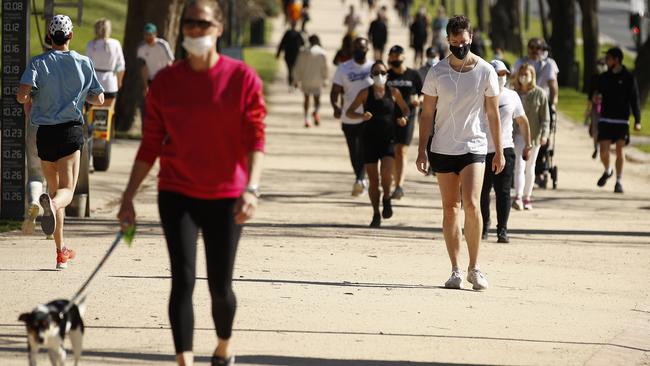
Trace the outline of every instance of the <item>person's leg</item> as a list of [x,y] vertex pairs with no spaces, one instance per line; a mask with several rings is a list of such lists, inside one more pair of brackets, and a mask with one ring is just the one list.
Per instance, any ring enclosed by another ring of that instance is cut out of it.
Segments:
[[458,270],[458,256],[460,248],[461,234],[460,222],[458,217],[461,205],[460,181],[460,177],[454,173],[437,173],[436,175],[441,195],[443,214],[443,233],[446,246],[453,270]]
[[351,163],[355,174],[356,180],[360,181],[364,179],[363,152],[361,146],[361,125],[342,124],[342,128],[345,136],[348,147],[350,158]]
[[166,241],[170,259],[171,277],[171,290],[168,309],[178,365],[191,366],[194,358],[192,353],[194,320],[192,302],[192,296],[195,283],[196,251],[196,243],[198,235],[198,226],[190,213],[194,200],[175,193],[165,192],[160,192],[158,196],[159,211],[161,223]]
[[319,95],[318,93],[313,95],[314,101],[314,111],[312,115],[313,115],[315,125],[318,126],[320,125],[320,117],[319,113],[320,109],[320,93]]
[[[491,169],[485,169],[483,179],[481,191],[480,202],[481,215],[483,224],[481,230],[482,237],[486,240],[490,224],[490,195],[493,185],[494,178],[494,174]],[[486,166],[491,166],[494,155],[494,152],[486,155]]]
[[[515,156],[514,179],[514,184],[515,198],[513,202],[513,207],[520,210],[522,205],[521,201],[524,194],[524,191],[526,179],[526,169],[528,162],[537,158],[532,156],[532,149],[531,151],[531,155],[527,161],[523,160],[523,150],[524,146],[523,137],[519,134],[517,134],[514,139],[515,145]],[[538,147],[534,148],[538,150]]]
[[[625,145],[626,141],[624,140],[618,140],[615,145],[616,151],[616,159],[615,163],[616,169],[616,181],[617,185],[622,186],[622,180],[624,164],[625,159],[624,150]],[[617,193],[620,189],[616,189]],[[622,187],[620,190],[622,194]]]
[[395,187],[401,187],[404,183],[406,172],[404,168],[407,164],[408,145],[402,144],[396,144],[395,147]]
[[538,154],[540,150],[540,146],[534,146],[531,150],[529,154],[529,160],[524,161],[525,165],[525,170],[524,174],[525,178],[525,182],[523,190],[523,197],[529,201],[531,200],[532,192],[534,187],[535,167],[536,162]]
[[206,201],[200,215],[200,223],[205,244],[208,282],[212,301],[212,314],[218,337],[218,343],[213,354],[224,359],[231,356],[229,346],[236,307],[236,298],[232,288],[232,278],[237,248],[241,233],[242,226],[235,223],[234,212],[235,199],[226,199],[215,201]]
[[602,140],[604,141],[599,141],[600,159],[605,169],[605,171],[610,171],[610,146],[613,142],[609,140]]
[[512,185],[512,181],[514,172],[515,156],[514,149],[510,148],[504,149],[505,165],[503,170],[501,173],[494,176],[493,181],[496,199],[497,225],[497,232],[500,240],[507,240],[507,225],[511,206],[510,189]]
[[[42,171],[47,183],[47,192],[50,198],[54,197],[57,192],[57,188],[59,185],[59,178],[56,163],[57,162],[41,161],[41,165]],[[56,235],[55,238],[55,243],[57,251],[58,252],[62,250],[62,239],[61,235],[58,235],[58,240]],[[57,210],[53,207],[54,212],[55,216],[55,223],[58,219]],[[55,224],[54,230],[56,233],[56,224]]]
[[380,195],[379,188],[379,170],[378,163],[373,163],[365,164],[365,167],[368,178],[369,184],[368,190],[368,194],[373,210],[374,215],[379,215],[379,199]]
[[306,127],[310,127],[310,122],[308,118],[308,114],[310,101],[310,96],[309,94],[305,92],[304,95],[303,105],[304,119],[304,126]]
[[391,156],[386,156],[381,159],[381,183],[383,191],[382,202],[383,207],[382,212],[382,217],[387,219],[391,218],[393,214],[391,198],[391,188],[393,179],[394,165],[394,158]]
[[460,184],[462,192],[463,205],[465,216],[464,235],[467,242],[469,254],[469,269],[478,268],[478,260],[482,222],[479,205],[482,181],[486,164],[482,163],[474,163],[466,166],[460,173]]

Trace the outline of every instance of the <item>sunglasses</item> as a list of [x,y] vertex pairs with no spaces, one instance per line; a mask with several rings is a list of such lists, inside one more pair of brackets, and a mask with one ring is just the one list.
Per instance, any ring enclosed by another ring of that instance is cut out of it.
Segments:
[[191,19],[187,18],[182,20],[182,26],[186,28],[192,28],[196,27],[202,30],[205,30],[211,27],[216,25],[214,22],[206,20],[195,19]]
[[375,76],[382,75],[382,76],[387,74],[387,72],[385,71],[377,71],[379,72],[374,72],[373,71],[372,76]]

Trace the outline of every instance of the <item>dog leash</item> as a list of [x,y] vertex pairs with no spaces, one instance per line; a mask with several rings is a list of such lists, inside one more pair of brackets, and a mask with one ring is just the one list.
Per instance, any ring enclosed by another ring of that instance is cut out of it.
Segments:
[[76,294],[72,297],[70,301],[59,314],[61,317],[65,314],[69,312],[70,310],[76,303],[90,283],[105,263],[122,239],[131,247],[135,232],[135,225],[132,225],[123,230],[120,230],[117,234],[113,242],[102,259],[86,281],[83,284]]

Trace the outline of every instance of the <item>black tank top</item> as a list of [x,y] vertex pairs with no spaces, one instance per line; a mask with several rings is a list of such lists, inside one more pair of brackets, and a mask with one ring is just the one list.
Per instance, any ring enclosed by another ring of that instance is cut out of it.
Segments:
[[364,133],[372,135],[378,135],[388,137],[394,135],[395,119],[395,103],[392,97],[391,88],[386,85],[383,97],[380,99],[376,99],[372,85],[368,89],[368,96],[366,101],[364,104],[364,111],[368,111],[372,113],[373,117],[369,120],[364,122]]

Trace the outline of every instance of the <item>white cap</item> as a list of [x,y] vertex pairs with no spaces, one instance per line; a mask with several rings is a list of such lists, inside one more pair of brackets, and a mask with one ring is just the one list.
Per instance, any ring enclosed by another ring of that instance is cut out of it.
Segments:
[[65,37],[69,37],[73,29],[73,25],[71,20],[68,16],[64,15],[56,15],[51,19],[48,30],[50,35],[54,35],[58,31],[62,31]]
[[496,60],[492,60],[490,63],[495,69],[498,74],[501,71],[506,71],[509,75],[510,73],[510,72],[503,62],[495,59]]

